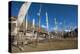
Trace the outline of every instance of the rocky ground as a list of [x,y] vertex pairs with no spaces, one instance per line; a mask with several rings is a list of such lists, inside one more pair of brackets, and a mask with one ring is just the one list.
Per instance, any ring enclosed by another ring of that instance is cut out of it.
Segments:
[[12,45],[12,52],[30,52],[41,51],[45,51],[54,50],[58,50],[71,49],[77,49],[78,47],[78,42],[77,38],[65,38],[67,39],[58,40],[54,40],[54,39],[49,42],[50,41],[44,42],[41,43],[41,42],[36,45],[34,41],[34,43],[22,46],[23,50],[20,50],[20,48]]

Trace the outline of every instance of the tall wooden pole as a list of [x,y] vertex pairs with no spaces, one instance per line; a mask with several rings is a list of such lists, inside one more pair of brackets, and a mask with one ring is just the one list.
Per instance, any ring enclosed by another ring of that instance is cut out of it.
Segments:
[[[32,31],[34,37],[35,25],[35,19],[33,19],[32,28],[33,26],[33,33]],[[33,40],[33,37],[32,38]]]
[[39,42],[39,38],[40,32],[40,25],[41,17],[40,19],[41,9],[41,5],[40,3],[40,8],[38,14],[37,12],[38,18],[38,31],[36,41],[36,46]]
[[49,43],[49,50],[51,46],[51,38],[49,33],[49,29],[48,20],[48,13],[46,11],[46,21],[47,31]]
[[16,38],[17,46],[21,48],[21,50],[24,50],[20,47],[22,46],[19,46],[20,41],[21,37],[20,39],[21,35],[20,37],[19,34],[20,27],[22,24],[25,18],[25,16],[31,4],[31,2],[27,3],[26,1],[24,4],[23,3],[19,11],[18,17],[16,21],[17,21],[17,24],[14,30],[13,31],[13,32],[15,35],[17,39]]
[[58,35],[57,30],[58,28],[57,23],[58,25],[57,20],[58,19],[54,18],[55,26],[55,32],[57,37]]

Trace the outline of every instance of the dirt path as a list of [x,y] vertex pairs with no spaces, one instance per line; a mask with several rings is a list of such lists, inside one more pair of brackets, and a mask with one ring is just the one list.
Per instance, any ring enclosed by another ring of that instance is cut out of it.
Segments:
[[24,50],[25,51],[21,51],[18,47],[12,46],[12,52],[30,52],[39,51],[43,51],[54,50],[58,50],[71,49],[77,49],[78,48],[78,44],[77,39],[72,39],[74,40],[68,39],[70,40],[67,39],[63,40],[58,40],[52,41],[49,43],[50,42],[38,43],[37,47],[35,44],[35,43],[27,45],[25,45],[23,46]]

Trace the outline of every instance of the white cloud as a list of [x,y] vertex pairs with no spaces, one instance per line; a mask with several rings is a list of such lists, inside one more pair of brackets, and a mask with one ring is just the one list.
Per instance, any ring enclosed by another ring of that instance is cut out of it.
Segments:
[[41,25],[41,27],[46,28],[46,26],[45,25]]
[[65,29],[65,32],[70,32],[70,30],[69,29]]
[[59,28],[55,27],[52,29],[56,30]]
[[62,22],[60,22],[60,25],[62,25]]

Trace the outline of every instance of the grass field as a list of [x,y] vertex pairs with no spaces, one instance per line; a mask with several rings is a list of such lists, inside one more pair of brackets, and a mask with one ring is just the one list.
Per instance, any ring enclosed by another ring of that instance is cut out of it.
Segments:
[[12,52],[29,52],[42,51],[47,51],[54,50],[58,50],[71,49],[77,49],[78,47],[78,40],[75,38],[66,38],[68,39],[58,40],[53,40],[49,42],[46,42],[38,43],[38,45],[35,45],[35,43],[26,45],[23,46],[23,48],[25,50],[21,51],[18,47],[12,46]]

